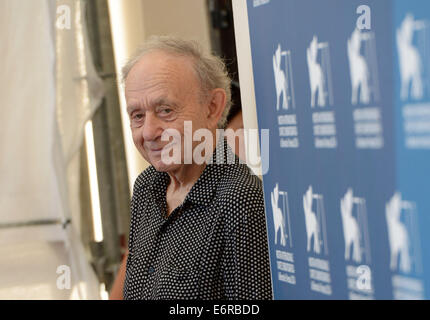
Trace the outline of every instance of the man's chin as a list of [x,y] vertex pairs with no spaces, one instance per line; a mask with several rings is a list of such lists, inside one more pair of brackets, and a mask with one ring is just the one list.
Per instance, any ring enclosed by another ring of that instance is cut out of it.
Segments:
[[159,160],[152,162],[152,165],[157,171],[162,172],[166,172],[173,171],[179,167],[180,165],[172,163],[167,164],[165,163],[160,159]]

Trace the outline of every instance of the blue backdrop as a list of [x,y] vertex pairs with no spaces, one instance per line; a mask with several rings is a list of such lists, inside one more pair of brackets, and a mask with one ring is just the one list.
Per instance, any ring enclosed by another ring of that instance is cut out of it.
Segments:
[[270,128],[270,155],[269,171],[263,176],[274,298],[279,299],[386,299],[430,298],[430,202],[430,2],[422,0],[395,1],[329,0],[247,0],[258,120],[260,129]]

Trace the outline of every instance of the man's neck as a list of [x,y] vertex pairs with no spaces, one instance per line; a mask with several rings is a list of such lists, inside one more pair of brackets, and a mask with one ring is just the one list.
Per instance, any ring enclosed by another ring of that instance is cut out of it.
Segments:
[[[176,170],[171,172],[167,172],[170,178],[170,180],[168,188],[173,192],[186,189],[190,189],[200,177],[206,167],[208,161],[203,161],[203,164],[198,164],[194,162],[190,164],[185,164]],[[221,139],[217,131],[213,130],[212,138],[213,136],[212,144],[212,148],[208,155],[206,155],[206,159],[211,158],[216,148],[217,142]]]
[[206,162],[200,165],[193,163],[191,164],[183,165],[182,167],[172,172],[167,172],[170,178],[169,187],[173,192],[180,190],[186,189],[190,189],[195,183],[201,175],[204,170],[206,166]]

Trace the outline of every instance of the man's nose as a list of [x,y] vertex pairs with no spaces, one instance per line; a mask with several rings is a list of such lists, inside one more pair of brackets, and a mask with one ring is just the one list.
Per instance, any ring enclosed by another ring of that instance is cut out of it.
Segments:
[[160,119],[156,118],[158,117],[151,112],[148,112],[145,118],[142,134],[144,141],[151,141],[155,140],[159,137],[160,137],[162,133],[162,129],[160,121]]

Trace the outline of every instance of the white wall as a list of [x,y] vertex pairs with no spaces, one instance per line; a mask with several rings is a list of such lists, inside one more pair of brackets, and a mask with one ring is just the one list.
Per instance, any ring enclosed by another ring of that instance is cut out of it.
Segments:
[[[241,93],[241,98],[243,119],[244,129],[254,129],[258,130],[258,126],[256,106],[254,84],[250,39],[247,6],[246,1],[236,0],[232,1],[235,32],[236,48],[238,59],[238,70]],[[249,136],[245,135],[245,149],[246,149],[248,165],[256,174],[261,175],[261,163],[255,161],[260,154],[260,148],[257,136]]]
[[176,0],[142,0],[143,6],[143,20],[145,37],[152,35],[174,35],[185,39],[196,40],[206,49],[211,49],[208,16],[205,0],[184,0],[180,1]]

